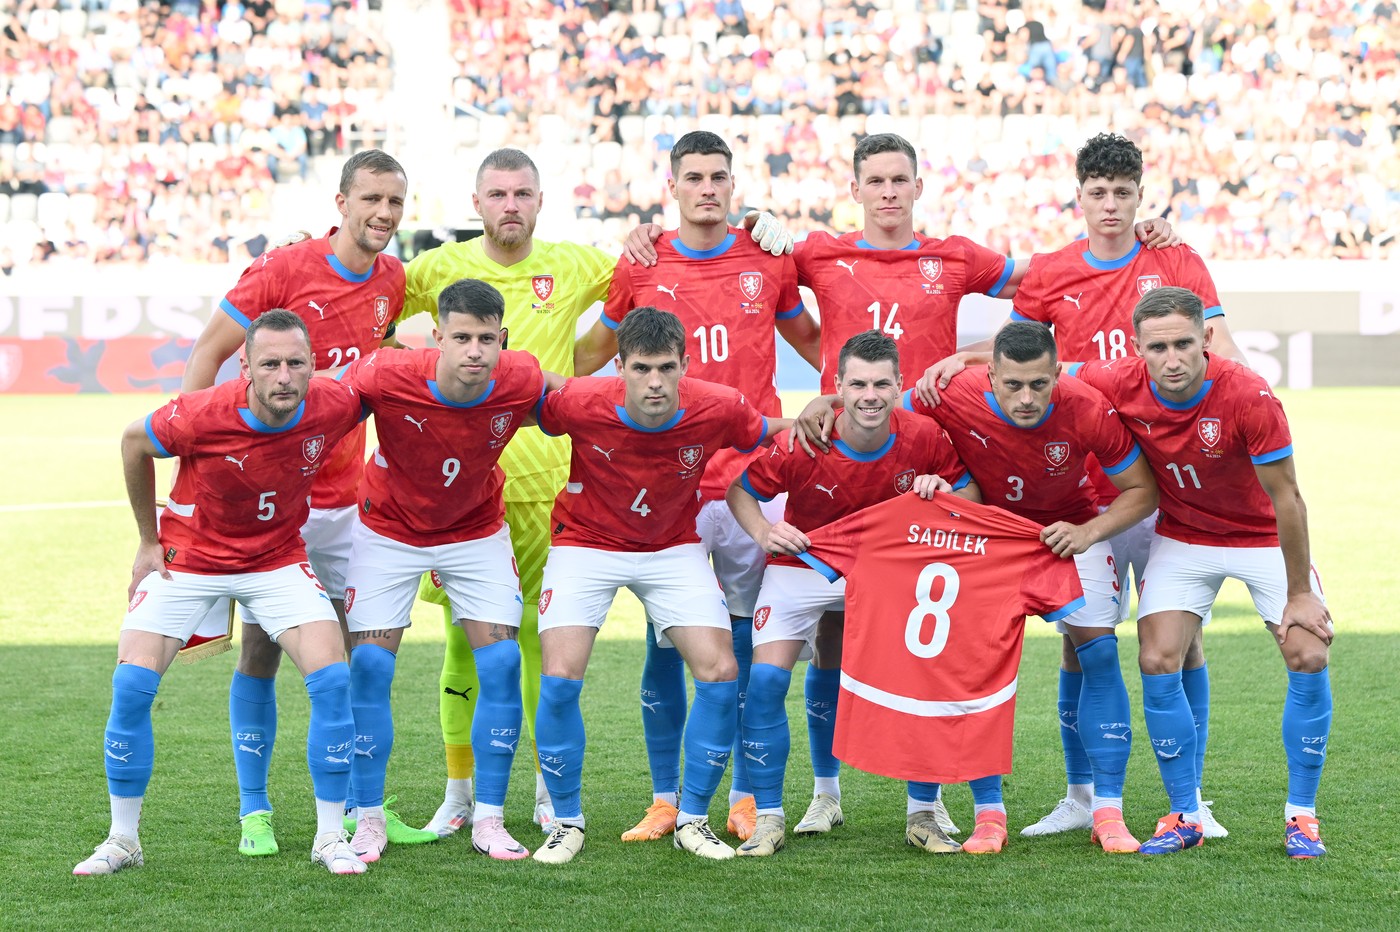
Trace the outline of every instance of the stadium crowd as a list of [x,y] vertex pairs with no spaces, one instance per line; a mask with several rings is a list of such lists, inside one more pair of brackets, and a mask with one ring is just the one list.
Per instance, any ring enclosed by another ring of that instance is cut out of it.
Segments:
[[[1400,221],[1400,24],[1394,0],[1192,0],[1159,5],[1151,0],[986,0],[860,0],[853,2],[746,0],[450,0],[450,33],[458,72],[449,89],[458,128],[497,127],[492,143],[575,151],[549,188],[570,192],[579,226],[560,237],[615,245],[629,226],[664,212],[666,153],[676,137],[700,125],[734,140],[743,200],[776,208],[799,229],[851,229],[859,209],[845,194],[854,139],[866,132],[896,130],[920,143],[926,189],[915,216],[919,230],[960,232],[1009,254],[1028,255],[1079,230],[1074,204],[1073,149],[1087,136],[1108,128],[1132,137],[1148,156],[1145,214],[1166,213],[1186,240],[1210,259],[1392,257]],[[275,188],[302,179],[320,156],[333,159],[361,139],[368,145],[388,131],[391,51],[372,0],[20,0],[0,30],[0,180],[5,220],[38,222],[34,260],[56,254],[88,261],[223,261],[238,242],[260,251]]]

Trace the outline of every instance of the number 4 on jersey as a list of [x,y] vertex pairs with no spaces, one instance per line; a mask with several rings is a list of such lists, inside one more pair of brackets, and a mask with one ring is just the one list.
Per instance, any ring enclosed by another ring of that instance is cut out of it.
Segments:
[[645,488],[641,488],[630,507],[631,511],[637,513],[643,517],[648,516],[651,511],[650,506],[644,503],[643,500],[648,490]]

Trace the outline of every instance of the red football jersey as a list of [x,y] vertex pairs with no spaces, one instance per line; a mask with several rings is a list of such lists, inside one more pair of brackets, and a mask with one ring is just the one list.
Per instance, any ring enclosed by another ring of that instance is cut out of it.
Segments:
[[427,547],[487,537],[502,527],[504,475],[497,462],[503,449],[544,395],[544,379],[537,360],[527,352],[503,351],[484,396],[463,405],[443,397],[436,380],[440,349],[417,350],[380,349],[352,366],[342,378],[360,392],[365,406],[374,413],[379,444],[366,467],[359,494],[361,520],[375,532],[413,546]]
[[[260,314],[275,307],[291,310],[306,322],[318,370],[338,368],[370,354],[379,346],[389,325],[401,313],[405,291],[405,273],[400,260],[380,253],[369,272],[362,276],[349,272],[334,255],[328,239],[334,228],[323,237],[269,250],[252,263],[220,303],[221,310],[245,328]],[[353,505],[363,468],[365,441],[364,427],[358,428],[333,449],[312,490],[313,508],[339,508]]]
[[[687,248],[676,233],[668,232],[656,243],[657,265],[647,268],[619,258],[601,320],[613,330],[631,309],[652,305],[677,315],[687,332],[688,376],[733,387],[741,392],[760,413],[768,417],[782,417],[776,385],[775,321],[797,317],[805,311],[798,291],[796,266],[791,256],[775,257],[759,247],[745,231],[732,229],[720,245],[704,252]],[[702,499],[722,499],[729,485],[751,458],[728,448],[717,453],[707,466],[701,485]]]
[[[967,485],[971,478],[941,428],[929,421],[897,410],[891,413],[891,435],[883,448],[866,454],[850,449],[833,430],[831,453],[809,457],[800,447],[790,454],[787,449],[787,431],[779,434],[767,455],[758,457],[744,472],[740,481],[747,493],[765,502],[787,491],[784,520],[803,531],[819,528],[851,513],[909,491],[917,474],[937,474],[958,489]],[[771,554],[768,563],[804,567],[802,560],[786,554]]]
[[679,381],[679,410],[669,422],[657,428],[642,427],[626,413],[624,380],[616,377],[571,378],[564,387],[544,397],[539,416],[540,427],[551,435],[569,434],[573,441],[569,481],[557,499],[552,517],[554,546],[580,546],[623,552],[651,552],[699,540],[695,525],[700,503],[698,489],[703,470],[711,457],[725,446],[751,452],[767,437],[767,420],[733,388],[688,378]]
[[328,450],[361,423],[363,406],[353,388],[330,379],[313,379],[300,409],[288,425],[270,429],[253,415],[247,404],[248,380],[239,378],[208,389],[180,395],[147,417],[146,430],[161,457],[181,457],[173,490],[161,518],[159,535],[170,569],[206,574],[262,572],[307,560],[300,530],[308,517],[310,492],[315,478],[326,465]]
[[903,249],[880,249],[866,242],[860,232],[835,237],[823,232],[813,232],[794,251],[800,283],[813,289],[821,319],[822,393],[834,392],[839,350],[850,337],[871,329],[881,330],[899,343],[903,381],[912,386],[930,365],[956,352],[957,310],[963,296],[972,292],[996,296],[1012,274],[1013,260],[957,235],[943,240],[918,235]]
[[1184,542],[1214,546],[1262,547],[1278,545],[1277,524],[1272,502],[1259,483],[1254,467],[1292,456],[1291,436],[1283,408],[1261,376],[1233,360],[1209,356],[1205,382],[1196,397],[1182,404],[1160,397],[1140,356],[1123,359],[1091,362],[1073,368],[1077,377],[1104,392],[1145,452],[1160,490],[1158,533]]
[[1007,512],[939,494],[929,502],[912,495],[886,501],[810,533],[809,563],[832,580],[846,576],[846,617],[834,752],[840,759],[863,770],[903,780],[950,783],[1010,772],[1015,698],[1025,615],[1038,613],[1049,621],[1068,616],[1085,603],[1075,562],[1058,558],[1039,541],[1040,526]]
[[992,393],[987,366],[972,366],[957,374],[940,394],[943,402],[931,409],[911,390],[904,394],[906,408],[935,419],[944,429],[981,490],[983,500],[1043,525],[1062,520],[1080,524],[1097,516],[1096,496],[1086,474],[1086,457],[1092,454],[1114,475],[1126,468],[1140,456],[1139,448],[1103,394],[1071,378],[1059,378],[1051,396],[1051,403],[1040,423],[1032,427],[1019,427],[1004,414]]

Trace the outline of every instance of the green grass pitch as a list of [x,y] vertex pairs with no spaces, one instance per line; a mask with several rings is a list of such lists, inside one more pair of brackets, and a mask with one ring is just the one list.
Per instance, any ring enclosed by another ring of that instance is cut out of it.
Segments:
[[[256,860],[237,856],[237,804],[226,718],[233,654],[170,670],[154,708],[158,760],[141,828],[148,865],[112,878],[73,878],[69,870],[103,837],[109,817],[99,742],[110,699],[110,676],[135,537],[122,486],[117,442],[122,426],[156,406],[156,396],[0,397],[0,551],[5,583],[0,600],[0,782],[7,854],[0,928],[101,928],[469,927],[646,928],[673,923],[722,927],[892,927],[1164,926],[1350,928],[1394,927],[1400,900],[1395,801],[1400,795],[1400,721],[1395,700],[1400,651],[1397,511],[1387,477],[1400,456],[1400,432],[1389,426],[1400,392],[1390,389],[1321,389],[1282,395],[1294,426],[1300,482],[1309,507],[1314,553],[1338,627],[1331,671],[1337,710],[1319,807],[1330,854],[1322,862],[1291,863],[1282,850],[1283,756],[1279,741],[1284,668],[1240,586],[1225,589],[1206,639],[1214,695],[1206,789],[1231,837],[1171,858],[1108,857],[1090,847],[1086,834],[1022,840],[1014,830],[1043,814],[1062,795],[1062,766],[1054,707],[1058,642],[1041,622],[1030,621],[1021,682],[1014,771],[1005,781],[1012,840],[1000,857],[929,856],[903,845],[903,786],[846,768],[842,785],[848,825],[825,838],[795,839],[772,860],[700,864],[660,843],[624,845],[617,839],[650,802],[636,691],[642,657],[640,612],[630,597],[621,598],[597,648],[582,702],[591,740],[583,790],[589,818],[588,849],[569,867],[492,862],[474,854],[465,835],[427,846],[394,849],[362,878],[332,878],[307,858],[314,821],[303,749],[308,703],[294,673],[280,680],[281,725],[272,783],[282,855]],[[388,783],[407,822],[421,825],[437,807],[444,777],[436,698],[442,638],[435,611],[421,607],[403,648],[395,685],[397,741]],[[1142,838],[1167,805],[1142,727],[1132,624],[1119,631],[1138,737],[1125,800],[1129,826]],[[810,792],[798,670],[790,703],[795,737],[787,790],[790,820],[799,816]],[[506,819],[531,848],[540,840],[528,822],[532,774],[523,758],[517,764]],[[963,785],[946,792],[955,820],[971,828],[971,797]],[[711,815],[722,826],[724,784]]]

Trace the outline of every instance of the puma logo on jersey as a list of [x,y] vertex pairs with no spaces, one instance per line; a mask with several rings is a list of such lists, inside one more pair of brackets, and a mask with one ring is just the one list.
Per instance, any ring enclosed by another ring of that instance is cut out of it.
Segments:
[[1082,310],[1081,304],[1082,294],[1081,292],[1076,296],[1071,296],[1067,294],[1063,295],[1063,301],[1074,303],[1077,309]]
[[616,448],[606,450],[595,444],[591,446],[592,448],[603,455],[611,463],[611,455]]
[[233,463],[238,466],[241,472],[244,471],[243,463],[248,458],[249,454],[246,454],[240,459],[227,454],[224,458],[225,461]]
[[320,319],[324,319],[324,312],[328,306],[328,304],[324,305],[319,305],[315,302],[311,300],[308,300],[308,306],[318,311],[318,315]]
[[167,419],[168,421],[172,421],[178,416],[178,404],[173,406],[170,414]]
[[405,414],[403,419],[413,424],[422,434],[423,426],[426,420],[426,417],[420,420],[417,420],[406,414]]
[[1144,419],[1134,417],[1132,419],[1143,425],[1146,432],[1150,437],[1152,427],[1154,422],[1145,421]]
[[656,287],[657,292],[668,294],[673,300],[676,300],[675,290],[678,289],[680,282],[668,288],[669,287],[659,284]]
[[848,264],[842,260],[837,260],[836,263],[839,267],[846,269],[850,273],[853,278],[854,275],[854,265],[858,263],[861,260],[854,260]]
[[828,497],[834,500],[834,492],[838,486],[834,485],[829,488],[819,483],[814,486],[818,490],[826,493]]
[[969,429],[970,435],[981,442],[984,448],[987,448],[989,437],[984,436],[979,434],[974,430]]

